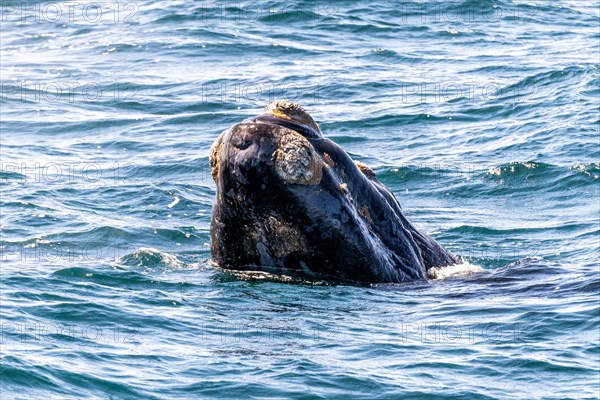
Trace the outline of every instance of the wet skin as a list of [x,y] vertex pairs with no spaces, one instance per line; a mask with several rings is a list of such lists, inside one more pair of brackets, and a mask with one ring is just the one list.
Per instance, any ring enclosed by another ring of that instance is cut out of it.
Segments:
[[211,246],[213,262],[224,268],[262,270],[273,272],[295,271],[347,281],[364,282],[403,282],[427,278],[427,269],[455,264],[458,260],[430,237],[416,229],[404,216],[396,197],[377,180],[373,171],[363,165],[357,165],[340,146],[323,137],[318,126],[302,108],[292,103],[280,102],[268,106],[267,114],[246,120],[221,134],[211,149],[211,169],[217,188],[211,223]]

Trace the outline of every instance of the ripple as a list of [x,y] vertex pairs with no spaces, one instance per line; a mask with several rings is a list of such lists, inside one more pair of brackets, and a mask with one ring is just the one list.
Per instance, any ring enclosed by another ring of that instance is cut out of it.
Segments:
[[[320,398],[596,398],[598,329],[598,229],[596,210],[599,198],[597,12],[595,5],[575,1],[549,2],[478,1],[436,2],[256,3],[224,4],[207,2],[150,0],[137,4],[102,5],[102,21],[92,22],[81,16],[83,5],[73,4],[74,22],[66,10],[59,21],[35,20],[37,3],[28,5],[26,20],[7,8],[2,25],[2,160],[0,174],[2,216],[0,254],[2,393],[6,398]],[[410,221],[431,233],[451,251],[484,270],[442,279],[394,285],[363,285],[277,273],[222,270],[210,264],[210,213],[216,189],[208,170],[209,146],[222,130],[261,111],[267,102],[281,98],[299,101],[309,109],[326,133],[355,159],[367,161],[398,198]],[[68,167],[75,175],[43,180],[34,173],[54,162]],[[84,179],[83,169],[91,164],[101,166],[103,179]]]

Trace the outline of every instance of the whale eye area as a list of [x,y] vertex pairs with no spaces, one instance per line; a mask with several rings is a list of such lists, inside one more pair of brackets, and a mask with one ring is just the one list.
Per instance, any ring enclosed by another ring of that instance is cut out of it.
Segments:
[[277,173],[286,183],[304,185],[314,185],[320,183],[322,176],[322,163],[318,162],[318,157],[313,150],[311,144],[301,135],[293,131],[288,131],[282,135],[280,141],[278,149],[273,154]]

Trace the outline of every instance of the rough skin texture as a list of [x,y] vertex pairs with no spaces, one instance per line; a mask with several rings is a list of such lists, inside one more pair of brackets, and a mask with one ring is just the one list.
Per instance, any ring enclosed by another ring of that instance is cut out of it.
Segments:
[[374,171],[363,163],[353,161],[338,145],[323,137],[319,127],[304,108],[288,101],[277,101],[268,105],[263,115],[248,119],[222,133],[213,144],[210,154],[210,166],[217,190],[211,224],[211,248],[214,263],[226,268],[267,270],[273,272],[290,270],[335,280],[358,282],[404,282],[428,277],[426,271],[458,263],[457,259],[430,237],[418,230],[406,220],[394,195],[379,182]]
[[305,125],[313,127],[316,131],[321,132],[319,126],[302,106],[287,100],[278,100],[280,101],[275,101],[269,104],[265,107],[265,113],[281,118],[292,120]]
[[274,154],[276,161],[276,171],[287,183],[292,184],[310,185],[319,183],[322,176],[322,167],[317,155],[314,152],[309,142],[302,135],[290,130],[283,135],[280,140],[278,149]]

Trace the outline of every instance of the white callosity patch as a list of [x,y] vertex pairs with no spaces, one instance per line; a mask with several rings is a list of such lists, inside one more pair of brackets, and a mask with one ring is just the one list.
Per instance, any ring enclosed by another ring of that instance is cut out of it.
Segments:
[[368,178],[372,180],[376,178],[376,174],[374,170],[366,164],[362,162],[358,161],[354,161],[359,170]]
[[216,182],[218,176],[220,165],[220,156],[222,139],[227,131],[223,131],[219,136],[213,143],[211,146],[209,156],[209,160],[211,171],[211,175]]
[[277,173],[288,183],[292,184],[311,185],[317,184],[321,181],[322,175],[322,164],[314,152],[311,145],[305,137],[291,130],[287,130],[281,137],[278,150],[275,151],[273,155],[275,160]]
[[265,108],[265,113],[280,118],[288,119],[314,128],[317,132],[321,132],[320,127],[303,107],[296,103],[286,100],[280,100],[269,103]]

